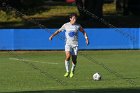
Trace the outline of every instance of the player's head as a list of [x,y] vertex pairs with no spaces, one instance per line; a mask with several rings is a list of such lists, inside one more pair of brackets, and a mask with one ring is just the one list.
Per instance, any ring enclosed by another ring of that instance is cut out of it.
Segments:
[[77,14],[76,13],[72,13],[72,15],[71,13],[69,17],[70,19],[70,23],[72,24],[76,23],[77,18]]

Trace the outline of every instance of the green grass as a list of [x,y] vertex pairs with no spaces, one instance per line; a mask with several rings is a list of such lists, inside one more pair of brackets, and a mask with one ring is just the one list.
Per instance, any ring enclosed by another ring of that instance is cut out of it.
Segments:
[[116,7],[115,3],[110,3],[112,4],[104,4],[103,7],[103,11],[104,15],[110,15],[108,14],[116,15],[117,14]]
[[67,16],[71,13],[78,13],[77,7],[75,6],[62,6],[58,5],[60,6],[52,6],[48,7],[51,9],[49,10],[47,10],[43,12],[39,12],[33,15],[29,16],[29,18],[35,18],[39,17],[40,18],[45,17],[46,18],[50,18],[54,16],[57,16],[55,17],[60,16]]
[[[140,51],[138,50],[130,51],[132,50],[120,50],[116,51],[114,50],[110,51],[105,50],[107,51],[80,51],[79,54],[78,59],[78,63],[76,69],[75,76],[72,78],[66,78],[63,76],[65,72],[64,63],[64,59],[65,57],[64,52],[60,51],[5,51],[1,51],[0,54],[0,92],[4,92],[23,93],[74,93],[86,93],[90,92],[103,93],[139,93],[140,89],[140,72],[139,74],[140,68]],[[100,81],[96,81],[92,80],[92,76],[94,72],[99,72],[102,76],[102,80]]]
[[[55,16],[55,17],[60,16],[67,16],[71,13],[78,13],[78,11],[76,5],[73,5],[65,3],[60,3],[60,5],[52,5],[52,6],[48,4],[47,6],[47,4],[45,5],[46,4],[42,5],[49,8],[40,9],[32,8],[34,9],[24,10],[27,12],[27,16],[24,12],[20,11],[19,12],[23,14],[25,14],[27,19],[30,18],[44,18],[48,19]],[[23,22],[22,18],[16,16],[16,12],[15,10],[6,12],[1,10],[0,11],[0,22]],[[112,14],[116,12],[115,8],[115,4],[113,3],[111,4],[104,4],[103,8],[104,14]],[[28,15],[29,14],[31,15]]]
[[[32,9],[24,10],[24,13],[23,11],[19,11],[17,12],[19,12],[26,16],[22,16],[28,18],[26,19],[33,18],[44,18],[48,19],[55,16],[57,17],[58,16],[67,16],[71,13],[78,13],[77,7],[76,6],[68,5],[67,3],[67,7],[65,4],[65,6],[63,5],[47,6],[47,5],[45,6],[44,4],[44,6],[49,8],[35,9],[37,8]],[[7,12],[0,10],[0,22],[13,22],[11,21],[16,22],[20,22],[24,21],[22,19],[24,18],[21,18],[17,16],[16,17],[16,13],[17,11],[13,10],[14,11],[9,11]]]

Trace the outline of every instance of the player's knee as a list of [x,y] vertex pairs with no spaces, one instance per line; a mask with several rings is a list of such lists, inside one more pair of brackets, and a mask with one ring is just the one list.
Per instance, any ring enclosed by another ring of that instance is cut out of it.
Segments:
[[68,58],[67,56],[65,60],[67,61],[71,60],[70,59],[69,55]]

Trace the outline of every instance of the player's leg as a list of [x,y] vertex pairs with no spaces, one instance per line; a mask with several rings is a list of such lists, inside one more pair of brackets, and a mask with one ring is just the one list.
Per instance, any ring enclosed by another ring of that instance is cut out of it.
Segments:
[[72,65],[70,75],[70,77],[73,77],[76,65],[77,61],[78,48],[79,47],[75,47],[73,48],[72,59]]
[[70,70],[69,72],[70,68],[70,56],[71,58],[70,49],[71,51],[70,46],[67,46],[66,44],[65,49],[65,55],[66,53],[65,63],[66,73],[63,75],[66,77],[68,77]]
[[72,65],[70,75],[70,77],[73,77],[74,75],[74,73],[77,61],[77,55],[72,55]]

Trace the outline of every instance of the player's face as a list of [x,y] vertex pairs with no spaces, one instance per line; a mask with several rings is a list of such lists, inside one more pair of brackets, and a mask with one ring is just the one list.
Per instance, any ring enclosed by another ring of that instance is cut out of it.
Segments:
[[70,23],[74,24],[75,23],[76,23],[77,18],[74,16],[73,15],[71,19],[70,17]]

